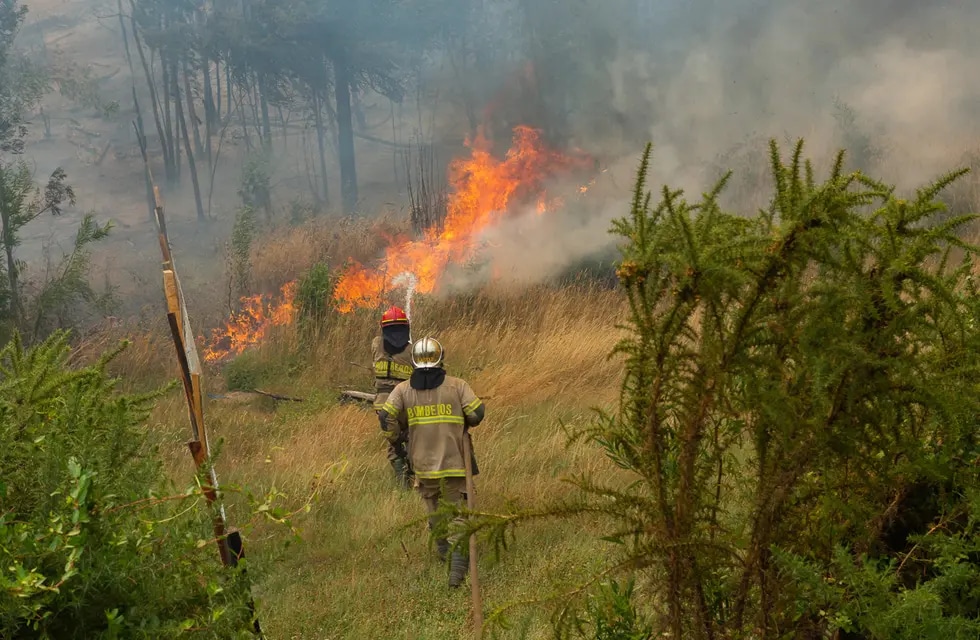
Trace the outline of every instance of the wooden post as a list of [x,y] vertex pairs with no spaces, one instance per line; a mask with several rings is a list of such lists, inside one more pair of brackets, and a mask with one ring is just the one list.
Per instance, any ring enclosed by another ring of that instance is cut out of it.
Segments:
[[[483,614],[482,599],[478,573],[477,540],[475,534],[471,534],[469,541],[469,566],[471,586],[472,612],[473,619],[474,637],[479,640],[482,636],[483,624]],[[471,437],[468,430],[464,432],[463,445],[463,453],[466,476],[467,508],[471,511],[475,511],[475,489],[473,473]]]
[[[219,486],[215,470],[210,458],[210,450],[203,414],[203,398],[202,369],[178,276],[176,272],[167,232],[162,200],[158,188],[153,185],[154,213],[163,261],[163,285],[168,312],[167,316],[176,350],[184,390],[192,436],[187,444],[197,469],[206,471],[206,480],[201,487],[206,499],[213,512],[213,528],[221,562],[225,567],[236,567],[239,559],[245,556],[240,534],[234,530],[228,532],[224,508],[219,499]],[[146,154],[145,141],[140,134],[140,141],[147,181],[153,184]],[[261,628],[254,609],[254,603],[250,598],[249,606],[253,615],[253,627],[256,634],[262,636]]]

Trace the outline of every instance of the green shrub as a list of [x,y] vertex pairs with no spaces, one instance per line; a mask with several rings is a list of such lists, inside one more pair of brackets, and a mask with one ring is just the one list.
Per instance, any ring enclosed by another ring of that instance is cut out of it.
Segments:
[[332,307],[332,295],[334,283],[329,267],[326,263],[320,262],[313,266],[300,280],[297,290],[295,302],[301,323],[305,330],[317,330],[321,329]]
[[0,637],[85,638],[147,637],[162,638],[194,636],[218,639],[250,635],[249,589],[241,572],[223,568],[218,561],[209,514],[198,488],[177,491],[166,483],[158,454],[149,444],[144,422],[156,394],[138,396],[118,395],[105,369],[113,353],[92,367],[74,370],[67,366],[69,351],[65,334],[58,333],[32,349],[24,350],[18,335],[0,352],[0,511]]
[[240,208],[236,215],[231,237],[228,247],[227,260],[229,294],[228,304],[230,309],[235,309],[239,299],[248,295],[250,291],[251,279],[251,250],[255,235],[256,226],[253,208],[247,205]]
[[574,617],[570,624],[563,620],[559,627],[559,636],[572,635],[593,640],[647,640],[653,636],[653,627],[638,610],[636,605],[635,583],[632,579],[621,585],[617,580],[603,581],[587,598],[582,615]]
[[232,391],[250,391],[261,385],[264,378],[265,363],[260,360],[254,352],[245,351],[236,357],[224,366],[223,373],[227,390]]
[[656,205],[645,185],[650,150],[644,155],[629,215],[613,227],[626,242],[617,274],[629,302],[628,332],[615,351],[624,357],[625,371],[618,411],[604,412],[582,436],[599,446],[632,481],[613,485],[578,476],[581,500],[526,513],[480,518],[470,528],[487,528],[501,545],[509,529],[527,518],[587,513],[606,519],[611,544],[608,574],[642,572],[656,610],[654,632],[676,638],[825,638],[847,632],[850,638],[975,638],[980,630],[980,533],[976,525],[980,356],[980,299],[972,277],[977,248],[961,237],[973,216],[947,216],[936,197],[963,172],[946,175],[908,199],[897,198],[894,188],[857,173],[844,173],[842,153],[825,182],[817,181],[799,143],[786,163],[774,141],[769,154],[775,188],[769,208],[752,217],[723,211],[717,200],[727,178],[695,204],[665,186]]
[[271,178],[273,169],[271,155],[268,151],[264,150],[250,152],[246,157],[242,167],[241,182],[239,193],[244,208],[255,210],[261,208],[265,213],[267,218],[271,220],[272,212],[272,193]]

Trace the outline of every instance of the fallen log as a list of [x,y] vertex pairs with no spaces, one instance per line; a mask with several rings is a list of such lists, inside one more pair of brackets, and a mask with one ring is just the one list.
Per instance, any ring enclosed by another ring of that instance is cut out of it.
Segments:
[[95,163],[95,166],[100,166],[104,160],[108,152],[111,147],[111,141],[105,143],[105,145],[101,153]]
[[245,391],[232,391],[221,394],[208,394],[208,397],[213,400],[230,400],[242,402],[253,398],[257,396],[269,397],[276,401],[304,402],[304,399],[276,394],[256,389]]
[[376,398],[376,394],[357,391],[355,390],[344,390],[340,393],[343,397],[347,397],[355,400],[373,403]]
[[271,398],[278,401],[304,402],[304,399],[275,394],[260,390],[254,388],[251,392]]

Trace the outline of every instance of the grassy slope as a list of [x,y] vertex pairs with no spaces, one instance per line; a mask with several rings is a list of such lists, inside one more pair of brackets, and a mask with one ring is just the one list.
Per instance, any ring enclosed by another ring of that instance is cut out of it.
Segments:
[[[449,591],[445,571],[428,547],[422,507],[416,495],[395,490],[374,415],[362,407],[338,404],[335,390],[344,384],[369,389],[370,373],[347,365],[347,361],[368,362],[368,343],[377,325],[374,312],[336,318],[311,349],[301,347],[293,330],[282,332],[256,352],[265,388],[308,397],[307,403],[271,407],[262,402],[241,404],[212,400],[207,409],[212,434],[226,439],[218,469],[222,483],[280,487],[298,506],[318,473],[329,479],[312,510],[298,519],[303,539],[284,550],[282,532],[260,528],[248,537],[262,620],[270,638],[465,638],[470,590]],[[591,445],[568,447],[560,423],[579,427],[591,420],[591,407],[615,402],[621,364],[606,357],[616,338],[614,328],[624,307],[618,293],[582,286],[565,288],[482,292],[475,296],[445,300],[420,300],[414,314],[416,336],[431,332],[445,342],[450,372],[467,378],[480,395],[488,396],[488,420],[473,432],[482,473],[477,480],[479,508],[492,511],[514,504],[529,508],[568,495],[573,489],[562,479],[571,473],[613,474],[612,467]],[[512,601],[543,596],[555,589],[572,586],[602,564],[603,548],[597,523],[579,520],[560,523],[544,522],[522,528],[512,548],[500,558],[482,557],[481,570],[487,611]],[[184,446],[187,430],[182,394],[172,393],[161,404],[152,426],[162,434],[175,477],[183,485],[192,471]],[[501,637],[549,637],[546,607],[518,609],[510,617],[515,626]],[[118,366],[146,369],[152,345],[140,340]],[[154,353],[166,358],[171,354],[158,343]],[[237,513],[232,507],[228,516],[234,525]]]

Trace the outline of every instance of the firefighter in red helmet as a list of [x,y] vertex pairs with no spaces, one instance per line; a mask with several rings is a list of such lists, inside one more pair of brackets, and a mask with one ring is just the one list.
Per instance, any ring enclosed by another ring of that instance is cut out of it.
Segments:
[[[376,413],[381,410],[393,388],[401,382],[410,378],[413,370],[409,320],[405,312],[397,306],[392,306],[382,315],[381,326],[381,335],[373,338],[372,345],[376,395],[374,406]],[[410,488],[413,483],[412,471],[407,452],[407,433],[402,433],[392,424],[392,428],[385,433],[390,434],[387,454],[397,481],[403,488]]]

